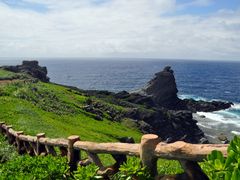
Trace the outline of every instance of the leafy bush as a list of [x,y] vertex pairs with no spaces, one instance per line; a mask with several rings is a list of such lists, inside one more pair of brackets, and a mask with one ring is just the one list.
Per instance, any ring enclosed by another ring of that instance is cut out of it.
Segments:
[[240,178],[240,137],[235,136],[233,140],[231,141],[227,151],[229,153],[228,154],[227,158],[224,158],[223,154],[219,151],[213,151],[209,156],[208,154],[207,158],[204,163],[200,164],[202,168],[209,177],[211,179],[216,179],[235,180],[239,180]]
[[142,167],[140,159],[135,157],[131,157],[129,158],[128,158],[127,162],[121,165],[118,173],[114,175],[113,179],[120,180],[129,180],[133,179],[144,180],[148,180],[153,179],[150,174],[147,168],[146,167]]
[[31,157],[27,155],[23,156],[19,156],[19,157],[0,165],[0,179],[22,179],[26,180],[31,179],[66,179],[68,176],[68,166],[66,158],[49,156],[45,156],[45,157],[41,156]]
[[98,169],[99,169],[96,165],[92,164],[89,165],[85,167],[81,166],[78,167],[77,171],[74,172],[74,178],[78,180],[87,180],[102,179],[102,176],[98,176],[97,173]]
[[184,172],[184,170],[183,170],[181,165],[180,165],[179,161],[175,160],[171,160],[161,159],[159,157],[157,167],[159,175],[167,175],[165,174],[169,175],[180,174]]
[[12,146],[8,144],[5,140],[3,136],[0,136],[0,164],[3,163],[4,163],[17,157],[16,149]]

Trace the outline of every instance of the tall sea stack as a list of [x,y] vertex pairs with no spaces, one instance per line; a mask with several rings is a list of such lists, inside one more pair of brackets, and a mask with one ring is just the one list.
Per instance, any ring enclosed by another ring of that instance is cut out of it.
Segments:
[[173,109],[179,102],[180,101],[177,95],[178,92],[175,80],[174,73],[170,66],[168,66],[164,68],[163,71],[156,73],[154,78],[151,80],[149,82],[146,88],[143,89],[146,95],[151,96],[153,100],[157,105],[168,108]]

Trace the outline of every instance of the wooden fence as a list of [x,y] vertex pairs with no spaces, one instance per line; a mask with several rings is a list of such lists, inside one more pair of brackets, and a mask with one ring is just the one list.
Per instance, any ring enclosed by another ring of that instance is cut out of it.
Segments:
[[197,163],[203,160],[211,151],[216,150],[221,151],[226,157],[227,153],[227,144],[191,144],[180,141],[168,144],[161,142],[158,136],[153,134],[147,134],[142,136],[140,144],[120,143],[119,142],[113,143],[100,143],[84,141],[80,140],[79,136],[72,135],[66,139],[54,139],[45,137],[45,133],[40,133],[35,136],[24,135],[23,131],[17,131],[13,130],[12,126],[8,125],[3,122],[0,122],[0,131],[7,139],[9,143],[15,145],[19,154],[24,154],[26,153],[33,156],[50,154],[55,156],[57,155],[56,148],[59,148],[60,156],[67,156],[70,168],[72,171],[76,169],[79,163],[84,163],[81,158],[81,150],[86,151],[88,159],[85,163],[89,162],[95,163],[99,168],[99,173],[106,173],[107,169],[102,163],[97,154],[111,154],[117,162],[113,165],[117,168],[125,161],[127,155],[140,157],[142,164],[146,166],[151,170],[151,174],[155,176],[157,175],[157,159],[159,158],[179,160],[185,172],[194,179],[192,176],[196,176],[198,172],[193,173],[195,165],[200,172],[200,169]]

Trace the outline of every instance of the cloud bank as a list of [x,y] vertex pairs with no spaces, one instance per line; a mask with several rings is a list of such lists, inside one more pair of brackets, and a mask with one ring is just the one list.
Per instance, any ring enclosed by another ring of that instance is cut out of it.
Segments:
[[[45,11],[40,10],[39,6],[28,8],[10,5],[3,1],[0,1],[0,56],[5,57],[132,57],[143,58],[147,57],[154,58],[195,59],[240,60],[240,9],[231,10],[227,9],[220,9],[214,12],[199,15],[187,13],[186,9],[195,6],[203,7],[211,5],[214,2],[210,0],[197,0],[180,4],[174,0],[78,0],[21,0],[22,4],[40,5],[45,7]],[[180,13],[183,8],[185,13]]]

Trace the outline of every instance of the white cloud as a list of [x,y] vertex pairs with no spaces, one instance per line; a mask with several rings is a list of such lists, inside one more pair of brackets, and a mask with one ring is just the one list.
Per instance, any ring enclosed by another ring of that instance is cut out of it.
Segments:
[[177,6],[175,0],[109,0],[99,5],[94,4],[87,0],[75,1],[77,0],[24,0],[27,2],[38,2],[46,5],[50,10],[46,13],[39,13],[31,10],[13,9],[0,2],[0,56],[18,56],[39,57],[59,56],[78,57],[103,57],[107,56],[136,57],[180,58],[215,59],[239,59],[240,55],[239,49],[240,45],[240,11],[223,11],[206,16],[180,15],[174,15],[168,16],[164,13],[173,13]]

